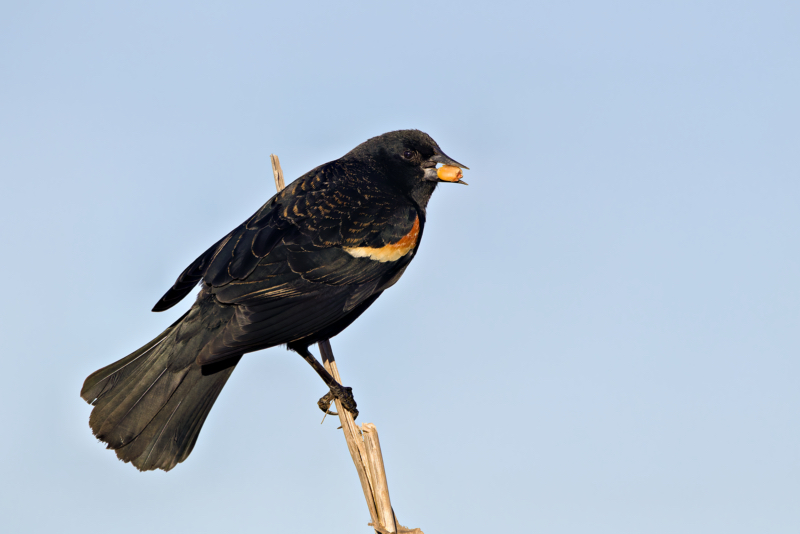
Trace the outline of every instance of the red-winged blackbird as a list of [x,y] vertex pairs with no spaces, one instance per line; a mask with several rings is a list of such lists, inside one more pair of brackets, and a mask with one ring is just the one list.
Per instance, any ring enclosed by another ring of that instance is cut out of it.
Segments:
[[335,336],[355,320],[388,288],[396,283],[416,253],[425,225],[427,202],[439,182],[436,163],[465,168],[445,155],[431,137],[417,129],[392,132],[370,139],[341,158],[315,168],[278,193],[246,221],[198,257],[152,309],[159,312],[174,306],[202,280],[202,288],[192,308],[151,342],[126,357],[91,374],[84,383],[80,396],[94,406],[90,418],[91,429],[120,459],[142,470],[169,470],[189,456],[211,407],[243,354],[282,344],[304,357],[320,375],[332,392],[322,399],[339,398],[351,413],[358,415],[351,390],[338,384],[307,349],[312,344]]

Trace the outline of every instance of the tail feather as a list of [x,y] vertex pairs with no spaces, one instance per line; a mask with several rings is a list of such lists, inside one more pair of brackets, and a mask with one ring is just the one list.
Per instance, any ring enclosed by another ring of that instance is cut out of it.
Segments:
[[188,457],[192,450],[202,427],[208,414],[239,359],[235,358],[229,367],[210,375],[203,375],[200,367],[196,366],[186,372],[174,392],[156,415],[136,438],[115,450],[118,457],[142,470],[162,469],[168,471]]
[[199,301],[190,311],[148,344],[122,359],[93,373],[86,379],[81,392],[82,398],[94,406],[89,422],[94,435],[113,449],[121,460],[131,463],[140,470],[164,469],[169,470],[188,457],[210,410],[240,358],[236,356],[218,364],[215,368],[203,367],[196,363],[196,356],[200,348],[214,338],[232,313],[217,306]]
[[96,371],[87,377],[82,387],[81,396],[86,402],[92,404],[113,389],[117,382],[140,365],[139,359],[145,357],[157,348],[164,340],[186,316],[188,312],[179,319],[157,337],[136,351],[118,361]]
[[119,448],[136,438],[153,419],[164,404],[170,399],[182,382],[190,368],[182,369],[172,372],[166,367],[164,355],[158,354],[159,358],[153,358],[152,362],[145,360],[150,366],[141,366],[128,378],[123,387],[117,386],[116,394],[98,402],[90,417],[90,425],[98,438],[106,442],[112,448]]

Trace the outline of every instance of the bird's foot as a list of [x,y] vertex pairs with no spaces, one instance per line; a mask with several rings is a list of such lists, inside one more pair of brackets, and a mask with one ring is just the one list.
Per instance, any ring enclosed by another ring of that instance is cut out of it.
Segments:
[[338,415],[338,413],[329,410],[330,404],[334,399],[338,399],[346,410],[351,413],[353,419],[357,419],[358,413],[357,404],[353,396],[352,389],[351,387],[345,387],[338,384],[335,384],[326,395],[319,399],[318,405],[323,412],[330,415]]
[[329,392],[319,399],[318,404],[319,408],[328,415],[338,415],[338,413],[329,409],[330,405],[333,401],[334,397],[333,393],[329,391]]

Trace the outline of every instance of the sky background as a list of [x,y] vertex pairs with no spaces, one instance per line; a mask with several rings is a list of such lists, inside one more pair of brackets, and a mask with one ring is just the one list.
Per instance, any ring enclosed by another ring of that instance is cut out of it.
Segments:
[[797,533],[800,520],[800,3],[787,1],[553,2],[424,2],[0,2],[0,234],[3,280],[0,509],[4,531],[78,533],[371,532],[359,483],[337,423],[315,407],[325,387],[302,358],[279,347],[244,357],[212,410],[190,458],[171,472],[140,473],[99,444],[88,429],[89,406],[78,397],[85,376],[147,343],[188,308],[190,299],[160,315],[148,311],[190,261],[250,215],[275,192],[268,154],[279,154],[288,181],[385,131],[415,127],[432,135],[448,155],[468,165],[467,186],[440,187],[432,200],[421,250],[402,280],[332,344],[346,385],[353,386],[363,422],[374,422],[380,432],[393,504],[400,522],[432,534],[454,532],[610,533]]

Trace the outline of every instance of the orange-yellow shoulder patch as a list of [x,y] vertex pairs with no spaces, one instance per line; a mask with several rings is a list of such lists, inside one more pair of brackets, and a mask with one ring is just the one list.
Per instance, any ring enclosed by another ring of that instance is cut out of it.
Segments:
[[412,250],[416,245],[419,233],[419,220],[417,216],[410,231],[397,242],[379,248],[367,247],[344,247],[343,250],[355,257],[362,257],[381,262],[394,261],[398,260]]

